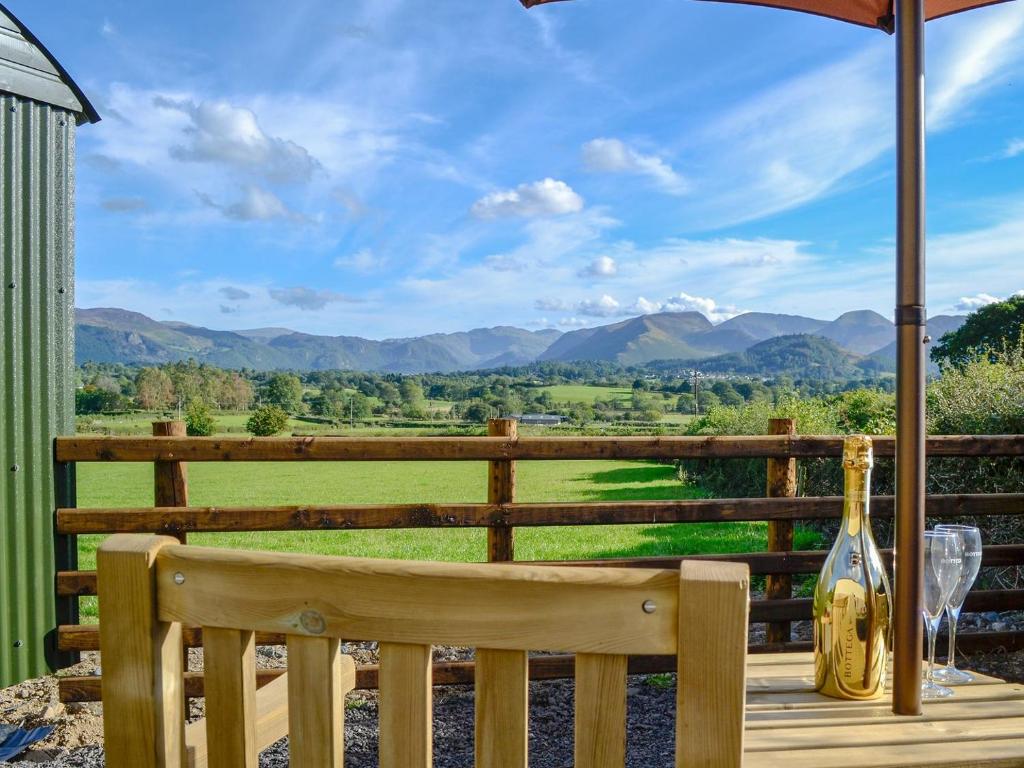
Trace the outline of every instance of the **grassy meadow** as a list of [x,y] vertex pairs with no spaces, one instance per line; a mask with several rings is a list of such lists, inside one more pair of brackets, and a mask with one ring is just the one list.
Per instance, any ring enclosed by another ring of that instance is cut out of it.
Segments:
[[[486,464],[479,462],[362,462],[342,463],[286,462],[282,463],[194,463],[189,466],[190,503],[197,506],[278,505],[360,503],[486,502]],[[519,528],[516,534],[516,559],[571,559],[752,551],[765,549],[766,525],[761,523],[696,524]],[[486,557],[486,531],[482,529],[385,530],[272,532],[192,534],[190,543],[216,546],[340,555],[478,562]],[[527,502],[554,501],[602,501],[699,498],[702,490],[679,482],[673,466],[641,461],[553,461],[549,462],[520,462],[517,467],[517,500]],[[84,463],[78,466],[78,503],[80,507],[152,506],[152,464]],[[101,536],[80,536],[80,568],[92,570]],[[82,614],[87,618],[96,615],[93,600],[82,600]],[[808,537],[796,546],[809,545],[814,537]]]

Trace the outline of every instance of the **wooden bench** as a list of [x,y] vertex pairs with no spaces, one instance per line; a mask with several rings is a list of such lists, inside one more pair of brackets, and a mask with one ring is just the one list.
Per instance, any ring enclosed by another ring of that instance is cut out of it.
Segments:
[[[287,734],[294,768],[333,768],[342,765],[344,694],[353,686],[353,662],[339,653],[339,639],[380,642],[379,755],[381,768],[426,768],[432,764],[431,645],[463,646],[476,648],[475,764],[481,768],[523,768],[527,765],[528,650],[576,653],[575,765],[581,768],[622,768],[625,760],[627,654],[677,654],[676,766],[738,768],[743,760],[745,675],[749,594],[748,567],[740,564],[685,560],[677,570],[422,563],[232,551],[182,545],[168,537],[121,534],[107,539],[98,555],[106,761],[111,768],[256,767],[258,751]],[[206,720],[185,725],[181,634],[183,625],[203,627]],[[256,691],[254,632],[287,634],[288,674]]]

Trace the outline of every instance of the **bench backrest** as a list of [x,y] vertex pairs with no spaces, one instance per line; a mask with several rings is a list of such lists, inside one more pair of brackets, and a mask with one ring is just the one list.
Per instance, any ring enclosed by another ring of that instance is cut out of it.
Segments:
[[[117,535],[104,542],[98,557],[107,764],[113,768],[167,768],[171,766],[255,766],[259,749],[288,732],[292,766],[341,767],[344,693],[355,683],[351,660],[339,655],[339,639],[379,642],[379,755],[381,768],[426,768],[431,765],[431,645],[450,645],[476,648],[475,754],[478,768],[527,766],[528,650],[576,653],[575,764],[580,768],[622,768],[625,759],[627,655],[677,655],[676,765],[727,768],[741,765],[749,591],[748,568],[740,564],[687,561],[675,570],[409,562],[234,551],[180,545],[169,537]],[[202,627],[207,722],[185,730],[183,704],[182,625]],[[256,691],[255,632],[287,635],[288,677]]]

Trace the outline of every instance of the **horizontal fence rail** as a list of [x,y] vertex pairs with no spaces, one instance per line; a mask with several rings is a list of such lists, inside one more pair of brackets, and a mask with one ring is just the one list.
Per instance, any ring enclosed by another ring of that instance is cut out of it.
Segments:
[[[151,532],[155,533],[312,530],[348,530],[402,528],[595,525],[826,519],[841,517],[843,502],[842,497],[804,497],[800,498],[709,499],[656,502],[533,503],[487,504],[318,505],[305,506],[96,508],[60,509],[57,514],[60,533],[77,534],[123,532]],[[927,515],[934,517],[1024,515],[1024,494],[963,494],[928,496]],[[873,497],[871,516],[879,518],[893,517],[893,496]]]
[[[154,437],[61,437],[55,441],[55,461],[68,467],[78,462],[153,462],[155,506],[124,508],[62,508],[55,511],[59,536],[128,532],[171,534],[184,541],[190,533],[431,528],[487,528],[486,560],[514,562],[514,529],[538,526],[769,522],[768,552],[684,556],[688,558],[745,562],[754,576],[767,577],[765,598],[751,601],[751,621],[767,623],[766,641],[750,648],[752,652],[809,650],[809,642],[791,641],[791,622],[810,619],[811,599],[792,595],[792,576],[817,573],[824,561],[825,551],[792,551],[793,522],[839,518],[842,512],[842,497],[796,497],[796,460],[841,457],[843,436],[797,436],[790,420],[774,421],[769,436],[683,437],[518,437],[514,422],[494,420],[486,437],[349,438],[186,438],[179,423],[154,424]],[[487,503],[357,504],[222,507],[188,505],[187,462],[251,462],[255,461],[487,461]],[[702,499],[663,501],[523,503],[515,501],[516,461],[620,459],[768,459],[768,484],[765,498]],[[1024,494],[940,494],[927,496],[927,515],[935,519],[1024,515]],[[1024,436],[932,436],[926,444],[929,457],[1024,457]],[[1024,590],[992,589],[972,592],[965,607],[971,611],[1024,610]],[[76,606],[78,598],[96,595],[95,571],[59,571],[55,584],[58,598]],[[965,650],[1024,649],[1024,633],[988,631],[961,635],[958,645]],[[99,650],[97,625],[67,624],[57,629],[57,647],[69,653]],[[677,568],[684,555],[550,563],[586,567],[605,565],[644,568]],[[99,677],[63,677],[59,682],[61,701],[99,700]],[[1023,543],[986,546],[983,565],[994,569],[1024,565]],[[572,677],[572,656],[546,656],[530,659],[530,678]],[[473,682],[473,661],[434,664],[434,684]],[[631,657],[630,674],[674,670],[674,661],[668,657]],[[872,497],[872,516],[883,519],[893,517],[893,497]],[[892,458],[896,442],[892,437],[874,438],[876,457]],[[357,688],[376,688],[376,666],[358,669]],[[203,674],[187,672],[186,695],[202,696]],[[185,648],[203,645],[199,628],[184,629]],[[283,637],[257,632],[257,644],[282,645]],[[262,685],[280,671],[260,670]],[[891,569],[892,552],[882,554]]]
[[[843,437],[780,435],[776,436],[650,437],[473,437],[362,438],[332,437],[275,438],[131,437],[60,437],[55,440],[57,462],[87,462],[106,461],[131,462],[176,461],[194,462],[267,461],[471,461],[625,459],[774,458],[806,458],[841,457]],[[931,457],[1024,456],[1024,439],[1020,436],[964,436],[936,436],[928,439],[926,451]],[[875,454],[879,457],[894,457],[895,437],[876,437]]]

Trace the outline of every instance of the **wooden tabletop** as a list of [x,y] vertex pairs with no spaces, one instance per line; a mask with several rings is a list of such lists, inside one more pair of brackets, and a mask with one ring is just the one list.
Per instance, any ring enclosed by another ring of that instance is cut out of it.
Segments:
[[745,768],[879,768],[923,766],[1024,766],[1024,686],[977,674],[975,682],[954,687],[955,695],[946,699],[926,700],[922,717],[892,715],[889,698],[868,702],[852,702],[828,698],[814,691],[811,653],[753,655],[748,658]]

